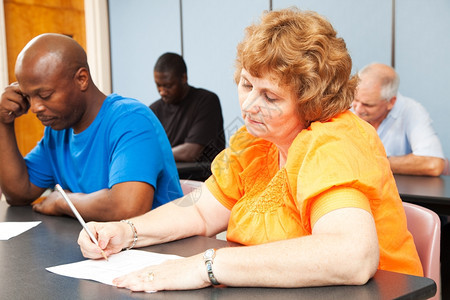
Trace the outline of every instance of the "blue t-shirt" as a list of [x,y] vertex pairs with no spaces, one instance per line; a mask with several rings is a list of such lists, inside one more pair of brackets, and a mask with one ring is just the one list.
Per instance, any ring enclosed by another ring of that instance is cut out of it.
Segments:
[[53,188],[57,182],[64,188],[76,193],[90,193],[107,188],[122,182],[135,181],[150,183],[155,189],[155,193],[152,207],[154,208],[182,196],[178,175],[170,144],[163,128],[158,119],[148,107],[135,99],[125,98],[115,94],[111,94],[105,100],[96,118],[88,128],[75,135],[72,128],[57,131],[46,126],[43,138],[38,144],[25,158],[30,181],[37,186],[43,188]]

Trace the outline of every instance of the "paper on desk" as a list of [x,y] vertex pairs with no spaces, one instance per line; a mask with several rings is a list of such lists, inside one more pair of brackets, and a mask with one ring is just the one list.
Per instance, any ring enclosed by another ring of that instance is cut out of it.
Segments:
[[9,239],[18,235],[36,226],[42,222],[40,221],[33,221],[31,222],[0,222],[0,240],[9,240]]
[[46,268],[49,271],[60,275],[77,278],[97,281],[105,284],[112,285],[113,279],[126,274],[143,268],[152,265],[157,265],[169,259],[177,259],[181,256],[161,254],[139,250],[128,250],[113,255],[108,258],[108,261],[102,259],[100,260],[88,260],[67,264]]

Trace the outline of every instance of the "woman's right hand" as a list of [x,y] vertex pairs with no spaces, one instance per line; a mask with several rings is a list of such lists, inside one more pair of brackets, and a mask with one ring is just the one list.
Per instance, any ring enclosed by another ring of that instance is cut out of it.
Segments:
[[78,242],[83,256],[87,258],[98,259],[103,258],[101,250],[103,250],[108,257],[113,254],[120,252],[123,248],[127,246],[130,238],[130,229],[128,224],[121,222],[105,222],[101,223],[97,222],[89,222],[87,225],[92,234],[97,237],[99,245],[97,246],[90,238],[86,231],[82,229],[79,235]]

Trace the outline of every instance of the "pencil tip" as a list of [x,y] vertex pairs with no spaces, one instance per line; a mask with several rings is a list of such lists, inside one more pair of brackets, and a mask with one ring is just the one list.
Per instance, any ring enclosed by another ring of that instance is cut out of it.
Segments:
[[109,261],[108,258],[103,250],[102,249],[102,253],[101,251],[102,255],[106,261]]

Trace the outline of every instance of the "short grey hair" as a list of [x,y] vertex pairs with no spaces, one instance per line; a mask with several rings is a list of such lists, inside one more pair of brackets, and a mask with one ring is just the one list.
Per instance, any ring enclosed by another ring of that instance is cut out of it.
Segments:
[[377,67],[381,64],[373,63],[368,65],[363,68],[358,72],[358,76],[362,77],[361,76],[367,73],[371,73],[370,75],[376,78],[380,83],[381,87],[380,94],[381,98],[387,101],[396,96],[398,92],[400,81],[399,75],[392,67],[386,66],[391,69],[390,72],[386,72],[380,71]]

